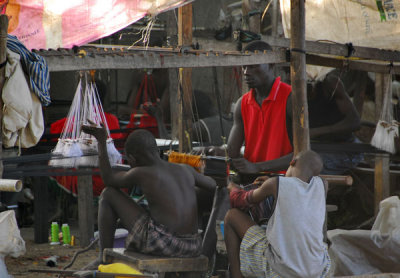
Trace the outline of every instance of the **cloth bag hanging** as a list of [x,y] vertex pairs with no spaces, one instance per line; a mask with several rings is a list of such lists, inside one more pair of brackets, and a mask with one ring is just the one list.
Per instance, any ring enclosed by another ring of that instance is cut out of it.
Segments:
[[143,78],[136,96],[135,101],[128,125],[125,127],[128,129],[144,129],[148,130],[154,134],[157,138],[158,134],[159,136],[158,131],[156,118],[148,114],[146,110],[142,106],[147,106],[156,105],[159,100],[156,93],[155,84],[151,73],[146,72]]

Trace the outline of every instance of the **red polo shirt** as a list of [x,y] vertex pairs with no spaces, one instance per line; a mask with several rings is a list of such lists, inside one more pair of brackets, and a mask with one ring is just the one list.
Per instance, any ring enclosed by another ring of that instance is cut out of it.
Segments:
[[259,162],[277,159],[292,152],[293,150],[287,133],[286,120],[286,105],[287,99],[291,91],[291,86],[280,81],[280,76],[275,80],[268,97],[264,100],[261,107],[256,101],[254,95],[254,88],[242,96],[241,110],[244,127],[245,139],[245,150],[244,157],[251,162]]

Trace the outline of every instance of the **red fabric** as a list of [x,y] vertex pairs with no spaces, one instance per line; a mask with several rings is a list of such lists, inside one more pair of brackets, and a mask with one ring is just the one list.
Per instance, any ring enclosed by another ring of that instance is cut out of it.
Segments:
[[251,195],[254,190],[246,191],[242,189],[236,188],[232,190],[231,189],[230,196],[229,194],[231,208],[246,209],[250,208],[249,200],[249,196]]
[[[159,136],[158,132],[157,121],[154,117],[145,112],[142,114],[131,113],[129,124],[125,127],[128,129],[130,128],[139,129],[145,129],[151,132],[155,137]],[[126,137],[130,134],[129,133],[125,133],[125,137]]]
[[[108,113],[105,112],[105,116],[107,124],[110,130],[120,129],[120,127],[118,119],[115,115]],[[60,134],[62,131],[65,124],[67,120],[67,118],[63,118],[51,124],[50,129],[50,133],[53,134]],[[111,133],[111,138],[114,139],[119,139],[123,138],[123,134],[121,133]]]
[[[74,193],[72,194],[77,195],[77,176],[55,176],[56,181],[61,185],[69,192]],[[99,196],[104,188],[104,184],[101,178],[101,176],[97,175],[92,175],[93,192],[94,196]],[[106,117],[107,124],[110,130],[120,129],[119,122],[115,115],[109,113],[105,113],[105,119]],[[50,129],[50,134],[57,134],[61,133],[67,118],[63,118],[51,124]],[[111,138],[116,139],[124,138],[122,133],[111,133]]]
[[280,81],[280,76],[275,81],[268,97],[263,102],[261,108],[256,101],[253,89],[244,95],[242,99],[241,110],[244,125],[245,141],[245,150],[244,157],[251,162],[261,162],[276,159],[288,154],[293,151],[287,132],[286,121],[286,102],[291,90],[291,86]]

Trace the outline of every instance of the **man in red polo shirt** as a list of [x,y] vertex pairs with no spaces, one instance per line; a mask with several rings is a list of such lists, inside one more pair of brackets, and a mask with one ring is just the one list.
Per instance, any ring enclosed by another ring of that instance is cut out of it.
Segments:
[[[292,158],[291,131],[292,127],[291,122],[291,105],[287,103],[290,101],[291,86],[281,81],[279,77],[274,77],[273,65],[269,64],[262,64],[258,65],[253,65],[243,66],[243,72],[245,81],[251,90],[238,99],[236,104],[234,114],[234,122],[227,143],[227,151],[230,158],[232,158],[232,166],[241,174],[256,174],[262,172],[284,172]],[[262,41],[253,41],[246,46],[244,50],[252,52],[257,51],[271,50],[271,47],[266,43]],[[225,155],[223,148],[214,146],[204,149],[206,154]],[[244,142],[245,147],[244,156],[241,158],[241,148]]]

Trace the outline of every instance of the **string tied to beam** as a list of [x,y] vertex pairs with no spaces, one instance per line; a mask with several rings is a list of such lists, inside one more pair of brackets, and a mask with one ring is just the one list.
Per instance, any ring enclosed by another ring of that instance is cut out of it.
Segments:
[[347,46],[347,55],[344,57],[348,58],[352,56],[355,52],[355,48],[354,48],[352,43],[351,42],[349,43],[344,44]]

